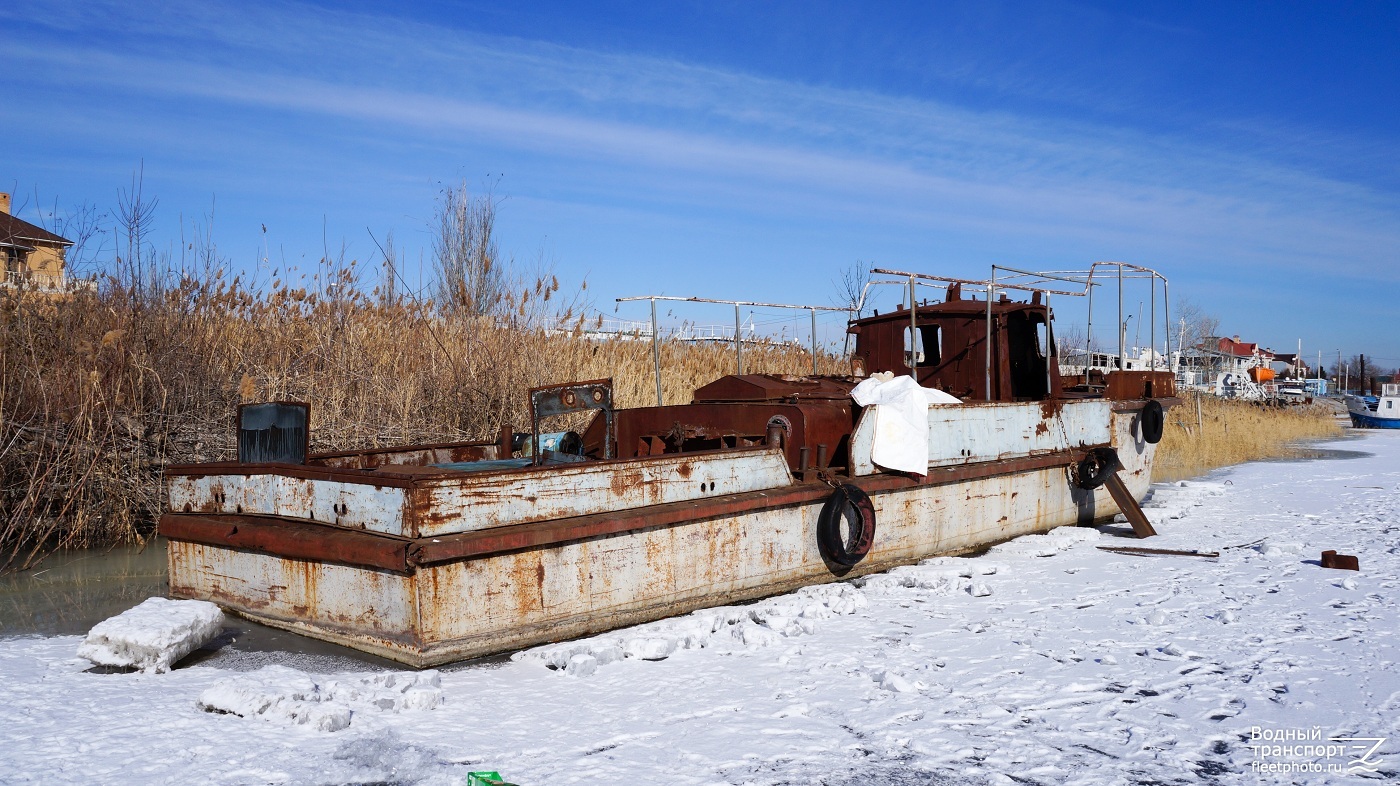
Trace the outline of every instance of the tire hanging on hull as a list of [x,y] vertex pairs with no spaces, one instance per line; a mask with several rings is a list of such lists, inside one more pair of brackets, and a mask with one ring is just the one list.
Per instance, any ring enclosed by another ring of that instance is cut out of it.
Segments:
[[1080,461],[1074,467],[1074,484],[1082,489],[1089,490],[1100,488],[1116,472],[1123,467],[1115,449],[1110,447],[1094,448]]
[[840,484],[824,505],[819,516],[817,530],[818,545],[823,556],[832,563],[848,568],[857,565],[869,551],[873,543],[876,524],[873,506],[868,495],[858,487],[850,484]]
[[1142,438],[1149,444],[1158,444],[1162,438],[1165,422],[1164,409],[1159,401],[1152,399],[1147,402],[1139,416],[1139,427]]

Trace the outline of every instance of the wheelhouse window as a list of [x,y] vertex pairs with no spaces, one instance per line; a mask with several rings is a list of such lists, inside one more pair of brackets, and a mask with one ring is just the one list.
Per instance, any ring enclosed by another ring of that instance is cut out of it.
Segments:
[[913,327],[905,327],[903,331],[903,356],[906,368],[929,367],[941,364],[941,334],[937,325],[919,325],[916,331]]
[[1016,311],[1006,315],[1007,357],[1010,373],[1011,393],[1014,400],[1041,400],[1050,395],[1049,368],[1049,333],[1044,316],[1038,312]]

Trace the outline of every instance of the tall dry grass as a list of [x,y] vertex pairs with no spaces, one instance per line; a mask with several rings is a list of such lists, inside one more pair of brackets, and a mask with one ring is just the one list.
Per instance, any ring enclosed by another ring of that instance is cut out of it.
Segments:
[[1195,476],[1216,468],[1264,458],[1287,456],[1303,441],[1340,436],[1344,428],[1337,422],[1331,409],[1321,406],[1276,407],[1187,392],[1182,395],[1182,404],[1168,411],[1162,440],[1158,446],[1153,474],[1155,479],[1174,480]]
[[[140,541],[151,533],[161,502],[161,469],[168,464],[234,458],[233,417],[237,403],[258,400],[298,400],[311,402],[313,450],[338,450],[416,442],[491,439],[505,423],[523,430],[528,422],[527,388],[579,379],[613,377],[620,407],[656,402],[650,340],[588,340],[576,301],[561,305],[558,280],[545,275],[506,293],[504,305],[491,317],[441,309],[361,285],[356,264],[326,264],[311,281],[274,282],[261,293],[216,273],[200,280],[189,276],[167,286],[108,279],[95,291],[58,302],[21,294],[0,300],[0,567],[25,568],[51,549]],[[694,388],[734,370],[732,347],[664,342],[661,346],[665,403],[687,403]],[[780,373],[811,372],[811,354],[791,345],[745,346],[745,370]],[[821,371],[837,372],[836,358],[821,356]]]

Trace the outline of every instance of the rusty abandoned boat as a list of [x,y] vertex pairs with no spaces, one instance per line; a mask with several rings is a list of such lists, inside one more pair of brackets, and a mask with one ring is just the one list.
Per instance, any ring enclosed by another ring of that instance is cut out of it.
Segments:
[[[911,306],[850,322],[855,339],[852,377],[732,374],[699,388],[692,404],[616,409],[608,379],[531,390],[532,432],[522,436],[505,429],[497,440],[308,455],[309,410],[306,404],[245,404],[239,412],[239,461],[168,467],[169,509],[159,524],[169,543],[170,589],[174,596],[209,600],[251,619],[421,667],[553,641],[909,564],[930,556],[967,553],[1020,535],[1097,521],[1134,509],[1148,487],[1163,408],[1175,402],[1170,371],[1114,371],[1095,379],[1061,378],[1044,278],[1031,285],[991,282],[980,282],[907,274]],[[911,376],[922,388],[943,390],[960,403],[928,405],[925,472],[893,471],[876,463],[880,406],[859,406],[850,396],[867,369]],[[582,433],[540,438],[541,419],[580,411],[594,416]],[[914,286],[929,280],[946,289],[942,302],[917,304]],[[963,287],[986,287],[983,299],[963,298]],[[1026,303],[1008,299],[1007,288],[1029,291]]]

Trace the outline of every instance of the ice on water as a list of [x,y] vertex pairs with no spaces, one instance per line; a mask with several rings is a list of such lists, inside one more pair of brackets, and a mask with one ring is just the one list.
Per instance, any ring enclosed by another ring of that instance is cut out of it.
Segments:
[[175,600],[153,597],[132,608],[93,627],[78,649],[77,655],[101,666],[134,669],[150,673],[168,672],[173,664],[216,637],[222,628],[224,617],[218,606],[210,602],[190,600]]

